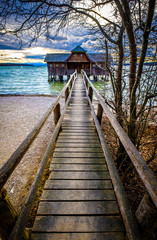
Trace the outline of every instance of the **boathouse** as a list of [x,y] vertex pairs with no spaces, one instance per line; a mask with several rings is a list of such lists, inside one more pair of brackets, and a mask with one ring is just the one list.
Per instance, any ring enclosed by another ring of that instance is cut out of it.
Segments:
[[[96,77],[99,75],[104,76],[108,75],[108,71],[105,68],[105,53],[87,53],[86,50],[79,46],[76,47],[76,48],[71,51],[71,53],[57,53],[47,54],[44,61],[47,62],[48,72],[48,80],[50,81],[54,79],[58,76],[60,77],[60,80],[63,80],[63,76],[66,75],[71,75],[76,69],[79,74],[82,68],[85,72],[86,72],[88,76],[93,75]],[[111,61],[111,56],[109,56],[109,61]]]

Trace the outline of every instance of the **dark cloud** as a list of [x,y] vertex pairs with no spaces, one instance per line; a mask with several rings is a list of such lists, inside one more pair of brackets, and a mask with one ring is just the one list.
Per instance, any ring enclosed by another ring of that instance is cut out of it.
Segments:
[[[52,36],[51,35],[49,36],[48,37],[49,40],[62,41],[67,41],[68,40],[67,36],[58,36],[60,35]],[[45,36],[47,37],[46,34]]]
[[42,61],[45,57],[45,55],[32,55],[30,56],[25,56],[26,59],[42,59]]
[[18,48],[7,45],[3,44],[0,44],[0,49],[3,50],[17,50]]

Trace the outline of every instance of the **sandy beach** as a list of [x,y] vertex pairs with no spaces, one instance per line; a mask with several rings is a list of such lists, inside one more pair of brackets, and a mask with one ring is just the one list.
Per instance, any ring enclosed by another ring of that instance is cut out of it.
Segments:
[[[56,97],[34,96],[0,96],[0,167],[4,166],[3,165],[29,133],[38,122],[50,106],[56,99]],[[53,117],[53,112],[44,125],[44,126],[38,136],[29,149],[13,173],[5,186],[5,187],[16,210],[19,212],[24,201],[26,196],[34,177],[35,172],[36,172],[49,140],[54,128]],[[62,108],[64,105],[64,99],[59,100]]]

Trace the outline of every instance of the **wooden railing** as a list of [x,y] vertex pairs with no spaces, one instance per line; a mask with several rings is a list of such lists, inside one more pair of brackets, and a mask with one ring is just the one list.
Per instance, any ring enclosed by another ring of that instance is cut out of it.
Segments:
[[[100,125],[102,116],[104,111],[117,135],[119,138],[132,162],[142,181],[151,200],[148,200],[147,195],[145,195],[139,206],[137,210],[141,211],[143,207],[143,201],[145,205],[145,199],[147,199],[147,203],[146,209],[149,204],[150,212],[155,208],[153,207],[157,208],[157,182],[156,178],[148,167],[145,161],[135,147],[125,132],[116,119],[113,113],[109,109],[107,105],[104,100],[97,91],[92,84],[84,71],[82,69],[82,75],[83,75],[86,87],[87,87],[88,97],[94,117],[97,129],[102,146],[103,151],[106,158],[107,163],[112,180],[117,198],[126,229],[127,229],[129,239],[139,239],[138,234],[136,230],[137,229],[136,224],[132,215],[131,210],[127,201],[123,187],[119,177],[118,172],[114,164],[114,162],[111,156],[107,146],[106,141],[102,133]],[[96,117],[95,112],[91,104],[92,102],[93,92],[99,103],[98,106],[97,115]],[[153,213],[156,217],[156,208]],[[144,215],[140,218],[145,217]],[[151,202],[152,199],[152,204]],[[142,216],[141,212],[140,213]]]
[[[85,72],[83,70],[82,72],[85,79],[86,84],[87,88],[89,83],[90,88],[90,92],[94,92],[95,96],[96,97],[109,120],[111,124],[118,136],[125,149],[131,160],[143,183],[147,190],[155,206],[157,207],[157,181],[155,177],[147,165],[145,161],[135,147],[125,132],[116,119],[114,115],[109,109],[103,98],[102,98],[88,78]],[[89,94],[91,97],[91,93]]]
[[[22,235],[24,239],[28,239],[26,234],[24,234],[24,230],[26,225],[27,218],[29,214],[36,192],[44,171],[46,164],[51,153],[57,137],[59,133],[62,121],[68,104],[71,96],[71,91],[69,92],[69,85],[72,91],[73,85],[76,78],[76,71],[70,78],[68,82],[64,87],[57,98],[56,102],[49,108],[42,118],[25,139],[4,165],[0,170],[0,192],[4,192],[3,186],[7,181],[10,176],[16,167],[20,162],[22,158],[29,148],[40,131],[50,114],[54,111],[54,121],[56,126],[43,157],[40,164],[36,175],[24,205],[19,215],[15,224],[12,232],[9,239],[12,240],[20,240]],[[62,114],[60,117],[60,106],[59,101],[65,93],[65,106]],[[4,205],[7,209],[7,203],[0,203],[0,208]],[[5,201],[6,197],[0,199],[0,201]],[[0,223],[4,220],[0,218]],[[1,212],[5,209],[0,209]],[[10,207],[8,206],[8,212]],[[9,219],[6,220],[9,222]],[[4,212],[3,218],[5,214]],[[7,210],[6,213],[7,215]]]

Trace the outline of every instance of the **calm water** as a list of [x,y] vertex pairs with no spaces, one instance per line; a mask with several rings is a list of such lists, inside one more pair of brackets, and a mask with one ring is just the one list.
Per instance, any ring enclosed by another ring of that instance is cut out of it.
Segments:
[[22,67],[18,66],[0,67],[0,94],[44,94],[44,95],[48,94],[57,95],[61,90],[65,84],[66,82],[61,83],[60,81],[54,82],[55,83],[50,83],[49,84],[47,75],[48,75],[46,66],[39,67],[23,66]]
[[[22,94],[26,95],[31,94],[58,95],[66,83],[66,80],[62,83],[59,81],[49,83],[48,80],[48,75],[47,68],[46,66],[38,67],[25,66],[19,67],[21,66],[15,66],[1,67],[0,65],[0,94],[6,95],[7,94]],[[96,82],[98,83],[94,83],[95,87],[100,91],[104,91],[104,82]]]

